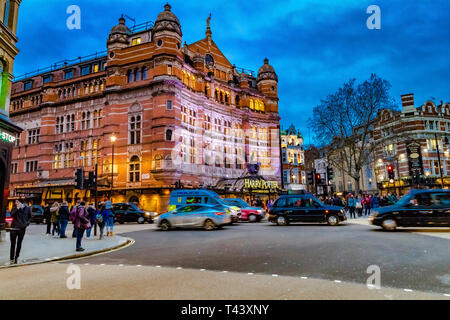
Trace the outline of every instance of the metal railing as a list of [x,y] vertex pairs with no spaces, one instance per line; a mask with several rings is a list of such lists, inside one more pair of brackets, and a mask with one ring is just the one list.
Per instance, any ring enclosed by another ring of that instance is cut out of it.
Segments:
[[18,81],[39,75],[45,73],[54,71],[62,68],[66,68],[73,65],[93,60],[104,57],[106,57],[107,51],[96,52],[93,54],[82,57],[80,57],[73,59],[59,61],[45,68],[40,69],[30,72],[14,77],[13,81]]
[[142,23],[129,28],[132,33],[135,33],[148,30],[153,28],[154,24],[154,22],[152,21],[149,21]]
[[249,75],[253,77],[255,77],[256,73],[252,70],[246,69],[239,67],[235,67],[235,68],[239,73],[243,73]]

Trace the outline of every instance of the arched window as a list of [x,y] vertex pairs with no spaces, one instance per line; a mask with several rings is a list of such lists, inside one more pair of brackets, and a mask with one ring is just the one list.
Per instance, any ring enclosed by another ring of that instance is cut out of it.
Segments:
[[135,77],[135,81],[140,81],[141,79],[141,73],[139,69],[135,69],[134,73]]
[[250,108],[251,109],[253,110],[254,108],[254,103],[253,99],[250,99],[250,106],[249,104]]
[[134,156],[130,159],[129,170],[129,182],[140,182],[140,160],[138,156]]
[[172,129],[167,129],[166,132],[166,141],[172,141],[173,136],[173,132]]
[[236,94],[235,101],[236,106],[239,106],[240,104],[240,98],[238,94],[237,96]]
[[148,68],[144,67],[142,69],[142,80],[146,80],[147,78],[147,69]]
[[133,81],[133,72],[130,70],[129,69],[127,75],[128,79],[128,83],[132,83]]

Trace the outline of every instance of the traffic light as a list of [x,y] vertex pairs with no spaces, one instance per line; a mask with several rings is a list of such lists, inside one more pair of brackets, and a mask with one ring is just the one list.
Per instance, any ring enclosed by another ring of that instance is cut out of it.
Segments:
[[314,183],[314,177],[313,172],[308,172],[307,175],[307,184],[309,185],[313,185]]
[[393,166],[392,165],[388,165],[387,168],[388,176],[389,180],[393,180],[395,179],[395,175]]
[[85,186],[87,189],[91,189],[95,187],[96,180],[95,173],[91,171],[90,170],[88,177],[88,179],[89,180],[85,181]]
[[76,189],[80,190],[84,189],[84,170],[81,168],[79,168],[78,170],[77,168],[75,181],[76,183]]
[[332,167],[327,167],[327,175],[328,181],[333,180],[334,178],[334,171]]
[[321,181],[321,174],[320,173],[316,173],[315,178],[316,185],[317,183],[318,185]]

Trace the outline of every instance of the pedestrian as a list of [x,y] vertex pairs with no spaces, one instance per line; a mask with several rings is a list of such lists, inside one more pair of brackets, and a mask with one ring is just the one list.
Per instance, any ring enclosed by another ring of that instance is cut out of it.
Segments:
[[348,198],[347,204],[350,214],[350,218],[356,218],[355,212],[356,204],[356,200],[351,192]]
[[60,238],[67,238],[65,234],[69,219],[70,214],[69,213],[68,203],[67,201],[63,201],[61,206],[59,210],[59,222]]
[[26,229],[29,225],[31,221],[31,209],[27,206],[22,203],[17,199],[15,202],[15,207],[11,212],[11,216],[13,220],[10,230],[10,240],[11,244],[10,251],[10,264],[17,264],[21,249],[23,239],[25,235]]
[[92,229],[96,223],[96,212],[94,204],[90,203],[87,209],[87,216],[90,222],[91,227],[86,230],[86,234],[88,240],[89,239],[91,238],[91,233]]
[[105,208],[108,218],[106,223],[107,231],[107,236],[113,236],[114,234],[114,217],[115,217],[113,209],[112,202],[108,200],[105,204]]
[[370,215],[371,205],[371,196],[369,194],[365,194],[363,199],[362,202],[362,203],[364,210],[364,216],[368,216]]
[[356,207],[356,212],[359,217],[362,216],[362,200],[359,194],[358,193],[357,197],[355,197],[356,202],[355,209]]
[[104,204],[102,204],[100,210],[97,211],[96,218],[96,222],[99,227],[100,235],[99,239],[102,240],[105,226],[108,219],[108,212],[106,209]]
[[88,218],[87,217],[87,211],[85,207],[85,202],[80,202],[80,203],[76,211],[73,222],[74,223],[74,227],[76,230],[76,251],[78,252],[85,251],[85,249],[81,247],[82,241],[82,240],[85,230],[90,228],[90,222]]
[[269,213],[272,208],[273,206],[273,201],[270,199],[267,204],[267,210]]
[[372,209],[373,208],[379,208],[380,206],[380,199],[378,195],[378,193],[377,193],[372,197],[371,202]]
[[43,213],[45,221],[47,227],[46,231],[46,235],[50,235],[51,233],[51,213],[50,209],[51,209],[49,204],[47,203],[44,208],[44,213]]
[[52,229],[51,233],[53,237],[58,237],[60,233],[59,228],[59,206],[58,202],[55,202],[50,209],[51,215],[51,219]]
[[[75,206],[73,206],[70,212],[70,220],[74,225],[74,219],[77,213],[78,207],[82,201],[78,200]],[[75,238],[76,236],[76,228],[74,227],[73,229],[72,238]]]

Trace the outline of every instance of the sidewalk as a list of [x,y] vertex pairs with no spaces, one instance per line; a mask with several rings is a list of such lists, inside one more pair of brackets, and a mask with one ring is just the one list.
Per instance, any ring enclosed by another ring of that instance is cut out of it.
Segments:
[[[18,265],[31,264],[80,257],[99,253],[121,247],[131,242],[129,238],[120,236],[106,237],[100,241],[97,237],[90,239],[83,238],[82,247],[86,250],[82,252],[76,252],[75,248],[76,244],[76,239],[71,237],[71,231],[66,239],[54,238],[41,233],[39,234],[32,234],[27,232],[23,241]],[[0,268],[9,267],[10,238],[10,234],[6,233],[5,241],[0,243]]]

